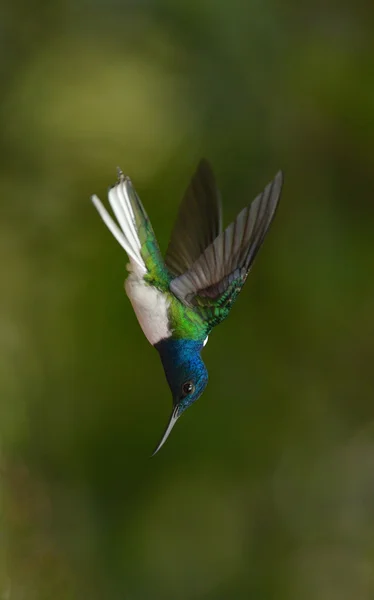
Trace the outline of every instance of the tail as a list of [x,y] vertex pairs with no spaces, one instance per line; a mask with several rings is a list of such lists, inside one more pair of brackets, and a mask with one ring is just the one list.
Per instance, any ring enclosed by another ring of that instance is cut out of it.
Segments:
[[[106,209],[100,200],[96,195],[91,196],[91,200],[105,224],[119,243],[128,254],[130,261],[136,263],[142,270],[145,273],[147,269],[142,253],[142,246],[133,206],[130,197],[134,202],[134,191],[130,180],[124,176],[122,172],[118,169],[118,180],[117,184],[110,188],[108,194],[108,199],[119,226],[115,222]],[[141,201],[136,197],[139,203]]]
[[161,286],[168,288],[170,277],[159,248],[151,223],[137,194],[129,178],[125,176],[118,168],[118,183],[109,189],[108,196],[111,207],[118,222],[118,226],[114,221],[96,195],[91,197],[93,203],[104,222],[117,240],[127,253],[132,264],[137,270],[139,275],[147,274],[149,281]]

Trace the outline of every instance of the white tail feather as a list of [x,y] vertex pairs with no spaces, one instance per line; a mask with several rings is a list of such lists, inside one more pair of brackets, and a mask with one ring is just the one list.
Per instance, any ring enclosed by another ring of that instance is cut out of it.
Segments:
[[133,217],[130,211],[129,201],[124,191],[124,185],[121,181],[119,184],[109,190],[108,197],[111,207],[124,234],[132,248],[136,249],[140,249],[140,243],[135,229]]
[[[131,218],[130,208],[127,204],[128,212],[125,212],[124,205],[117,197],[117,193],[116,195],[110,193],[121,185],[119,185],[109,191],[109,197],[110,203],[117,219],[122,229],[122,232],[96,195],[91,196],[92,201],[99,214],[106,225],[118,242],[128,254],[129,258],[139,265],[144,273],[146,270],[145,265],[140,253],[140,243],[136,233],[135,227]],[[131,226],[126,217],[129,213]]]

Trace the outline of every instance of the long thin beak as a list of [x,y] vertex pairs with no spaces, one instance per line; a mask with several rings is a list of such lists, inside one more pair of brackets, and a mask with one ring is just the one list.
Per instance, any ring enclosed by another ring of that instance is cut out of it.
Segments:
[[167,439],[178,418],[177,414],[178,412],[178,407],[175,407],[172,413],[168,424],[161,440],[151,456],[152,457],[158,452],[163,445]]

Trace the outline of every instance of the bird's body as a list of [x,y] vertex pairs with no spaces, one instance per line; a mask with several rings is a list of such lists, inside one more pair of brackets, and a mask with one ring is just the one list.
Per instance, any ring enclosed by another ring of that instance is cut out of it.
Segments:
[[136,267],[131,270],[125,282],[125,290],[130,300],[140,325],[148,341],[153,345],[157,344],[161,339],[169,338],[172,334],[171,325],[169,319],[169,313],[171,302],[171,294],[166,290],[162,290],[154,285],[144,281],[143,275]]
[[173,412],[165,433],[155,452],[161,447],[181,413],[201,395],[207,384],[208,374],[200,354],[213,327],[226,318],[245,281],[253,261],[274,216],[282,187],[282,174],[278,173],[275,179],[250,205],[243,209],[234,222],[222,232],[220,196],[209,164],[203,160],[199,165],[183,199],[165,258],[161,254],[151,224],[129,179],[120,172],[117,184],[109,190],[109,201],[120,227],[119,228],[96,196],[92,197],[93,202],[105,223],[130,257],[125,288],[142,329],[149,342],[158,350],[173,397]]

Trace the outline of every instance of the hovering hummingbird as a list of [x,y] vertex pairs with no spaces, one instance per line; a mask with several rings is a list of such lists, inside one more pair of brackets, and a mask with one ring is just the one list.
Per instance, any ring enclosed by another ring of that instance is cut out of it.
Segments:
[[207,384],[208,372],[201,358],[201,352],[212,329],[227,317],[246,279],[253,262],[274,217],[281,192],[283,180],[282,172],[278,172],[274,179],[254,201],[240,212],[235,220],[222,232],[221,205],[220,194],[210,165],[204,158],[199,164],[183,197],[165,257],[162,257],[151,223],[130,180],[119,169],[117,183],[109,189],[108,198],[118,226],[95,194],[91,198],[102,219],[129,257],[128,272],[125,288],[144,334],[152,345],[158,350],[173,398],[173,410],[164,434],[152,456],[161,448],[181,414],[201,396]]

